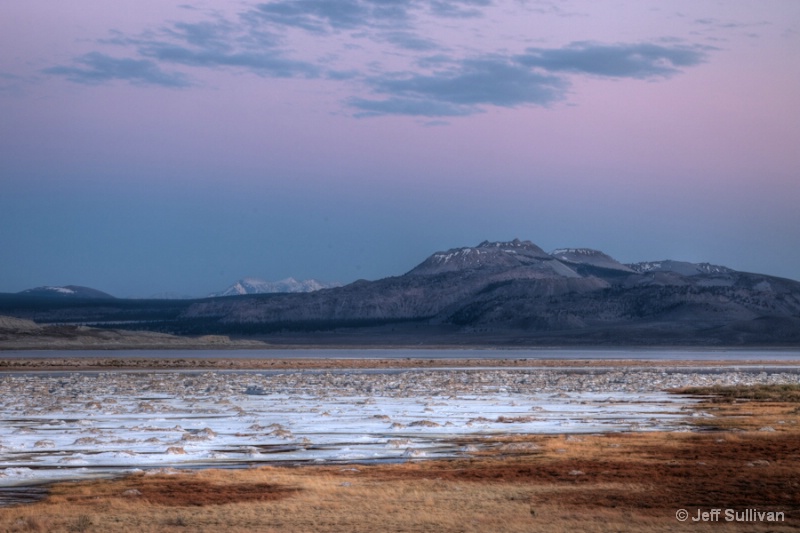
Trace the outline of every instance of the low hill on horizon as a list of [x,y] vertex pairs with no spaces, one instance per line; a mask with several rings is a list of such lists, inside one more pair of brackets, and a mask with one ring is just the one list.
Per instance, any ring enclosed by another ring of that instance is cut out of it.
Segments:
[[115,297],[109,294],[99,290],[87,287],[74,285],[67,285],[65,286],[41,286],[21,291],[16,294],[36,297],[55,298],[92,299],[114,299]]

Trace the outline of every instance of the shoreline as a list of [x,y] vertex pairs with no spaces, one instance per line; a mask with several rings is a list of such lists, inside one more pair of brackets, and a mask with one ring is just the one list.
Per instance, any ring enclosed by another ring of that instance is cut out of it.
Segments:
[[800,368],[800,360],[758,359],[737,360],[729,359],[703,360],[677,359],[568,359],[548,358],[544,359],[524,358],[392,358],[324,357],[283,358],[267,359],[219,357],[209,358],[131,358],[107,356],[61,357],[26,359],[21,356],[17,358],[4,358],[0,352],[0,372],[57,371],[98,371],[121,370],[141,371],[156,370],[230,370],[254,371],[261,370],[349,370],[386,369],[454,369],[513,368],[517,369],[590,368],[691,368],[763,367],[767,368],[782,367]]
[[174,337],[175,342],[131,343],[106,341],[85,343],[79,341],[73,342],[60,340],[51,342],[33,339],[29,343],[16,340],[0,339],[0,354],[7,352],[54,351],[130,351],[134,350],[149,351],[179,351],[183,350],[210,351],[349,350],[421,350],[454,351],[458,350],[515,352],[520,351],[593,351],[597,352],[616,351],[674,351],[678,352],[693,351],[726,352],[759,351],[800,352],[800,345],[790,344],[755,344],[751,345],[733,344],[620,344],[563,343],[537,344],[487,342],[410,343],[374,342],[270,342],[252,339],[230,339],[220,342],[213,342],[183,337]]

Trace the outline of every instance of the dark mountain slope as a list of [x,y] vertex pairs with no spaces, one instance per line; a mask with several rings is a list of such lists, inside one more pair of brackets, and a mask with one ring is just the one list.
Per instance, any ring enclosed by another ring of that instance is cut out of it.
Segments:
[[800,282],[700,263],[665,261],[624,265],[602,252],[586,249],[561,249],[549,254],[528,241],[517,241],[488,243],[435,253],[403,275],[307,293],[250,295],[178,301],[109,299],[104,300],[26,299],[22,295],[0,296],[0,313],[39,321],[107,323],[122,327],[188,334],[215,333],[258,336],[268,340],[292,334],[295,342],[333,342],[347,331],[347,342],[391,343],[390,333],[398,343],[585,344],[800,345]]

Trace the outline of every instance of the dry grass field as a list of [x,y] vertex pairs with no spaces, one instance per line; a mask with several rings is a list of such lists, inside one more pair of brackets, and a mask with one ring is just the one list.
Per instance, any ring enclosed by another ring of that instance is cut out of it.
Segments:
[[[36,503],[0,509],[0,531],[87,532],[363,532],[387,531],[402,532],[523,532],[774,531],[800,531],[800,397],[797,385],[684,390],[703,399],[695,408],[714,417],[695,416],[697,431],[633,433],[571,436],[533,435],[499,438],[490,451],[459,460],[407,462],[403,464],[284,467],[139,474],[112,480],[61,483],[52,486],[47,498]],[[747,521],[727,521],[724,512],[751,510],[779,513],[776,521],[759,521],[757,515],[746,515]],[[699,511],[708,512],[721,508],[719,517],[695,521]],[[675,518],[679,508],[688,511],[690,517],[682,523]]]

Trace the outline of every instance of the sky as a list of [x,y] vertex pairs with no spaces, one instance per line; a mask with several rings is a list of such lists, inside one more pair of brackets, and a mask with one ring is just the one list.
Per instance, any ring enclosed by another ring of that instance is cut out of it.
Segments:
[[435,252],[489,241],[530,240],[547,251],[565,246],[598,249],[623,262],[670,259],[719,264],[738,269],[800,280],[800,2],[793,0],[658,1],[534,0],[312,0],[233,1],[203,0],[27,0],[0,2],[0,293],[46,285],[85,285],[121,297],[146,297],[164,292],[203,297],[247,276],[276,281],[288,277],[346,283],[403,274]]

